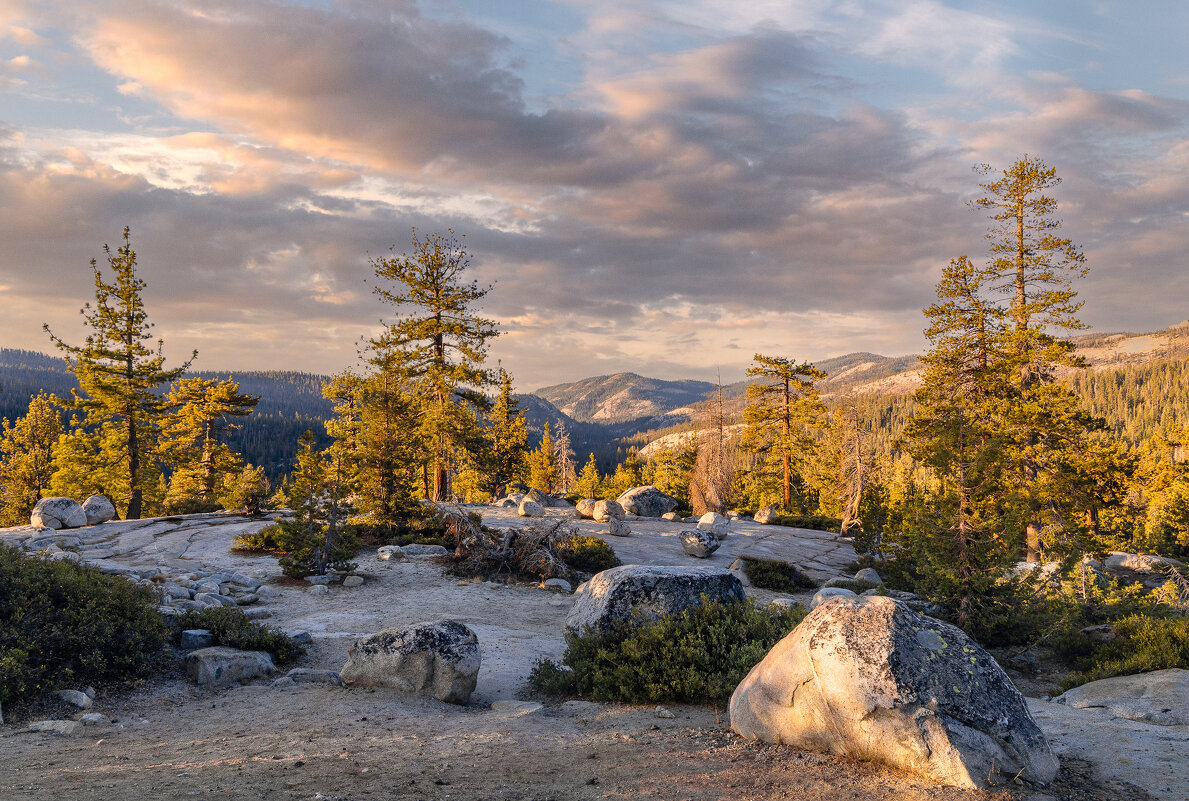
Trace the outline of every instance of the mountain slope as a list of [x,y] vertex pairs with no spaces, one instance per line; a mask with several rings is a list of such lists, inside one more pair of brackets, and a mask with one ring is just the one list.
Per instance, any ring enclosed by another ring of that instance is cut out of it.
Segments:
[[691,380],[670,381],[643,377],[633,373],[618,373],[540,388],[532,393],[547,400],[559,410],[580,422],[617,423],[663,415],[681,407],[702,401],[717,386],[710,382]]

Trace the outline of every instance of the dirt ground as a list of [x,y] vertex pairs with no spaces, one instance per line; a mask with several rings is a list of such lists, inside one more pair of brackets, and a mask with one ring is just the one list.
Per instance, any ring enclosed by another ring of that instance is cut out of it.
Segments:
[[[273,612],[267,623],[288,631],[309,630],[315,641],[297,667],[340,669],[353,639],[386,628],[442,618],[458,619],[477,631],[483,662],[472,704],[460,707],[380,689],[347,689],[323,684],[274,689],[269,679],[216,692],[199,688],[173,672],[134,688],[101,688],[94,707],[115,722],[66,736],[28,732],[21,724],[0,726],[0,799],[365,799],[698,799],[833,801],[1018,799],[1088,801],[1152,798],[1136,787],[1094,774],[1091,764],[1064,756],[1062,778],[1042,791],[1018,786],[998,794],[933,787],[919,779],[874,765],[746,742],[727,731],[726,712],[712,708],[673,706],[671,719],[651,708],[571,702],[521,714],[491,706],[520,696],[533,661],[542,656],[557,658],[565,647],[562,632],[572,597],[529,586],[459,581],[430,561],[384,562],[363,554],[357,571],[367,579],[362,588],[333,587],[327,596],[280,584],[275,559],[232,555],[230,538],[255,524],[233,519],[144,529],[124,524],[105,540],[96,526],[89,538],[116,553],[109,559],[127,565],[161,564],[175,571],[231,568],[267,579],[274,590],[260,601]],[[810,551],[824,568],[844,559],[846,552],[820,535],[752,525],[755,531],[741,527],[727,541],[731,551],[785,555]],[[675,527],[641,523],[629,541],[612,540],[636,562],[682,563]],[[71,716],[59,709],[26,709],[28,719]],[[711,561],[725,565],[730,552]]]

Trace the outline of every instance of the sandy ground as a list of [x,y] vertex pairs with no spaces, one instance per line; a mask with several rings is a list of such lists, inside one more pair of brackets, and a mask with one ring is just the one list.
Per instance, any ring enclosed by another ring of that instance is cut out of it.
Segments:
[[[332,587],[327,596],[273,583],[269,624],[289,631],[308,630],[315,640],[299,667],[340,669],[352,639],[385,628],[441,618],[459,619],[477,631],[483,659],[476,692],[465,708],[381,690],[312,685],[280,690],[266,680],[221,691],[204,691],[178,676],[165,676],[131,690],[101,690],[94,709],[116,720],[112,726],[88,727],[73,737],[31,733],[18,724],[0,727],[0,799],[146,798],[299,799],[425,798],[430,799],[864,799],[1007,799],[994,794],[931,787],[917,779],[878,766],[743,742],[728,732],[722,709],[675,706],[669,719],[648,708],[573,702],[524,714],[491,708],[492,702],[517,698],[535,659],[560,656],[570,597],[530,586],[461,582],[428,561],[384,562],[364,553],[357,570],[367,581],[358,588]],[[1104,730],[1092,712],[1062,709],[1050,719],[1036,715],[1065,761],[1060,782],[1042,791],[1014,788],[1010,797],[1094,801],[1149,798],[1136,784],[1153,788],[1153,798],[1189,800],[1189,787],[1176,776],[1184,733],[1169,731],[1165,750],[1153,755],[1153,739],[1141,737],[1127,744],[1131,755],[1113,767],[1078,744],[1092,734],[1061,740],[1061,732]],[[274,559],[231,554],[232,536],[263,525],[226,515],[161,522],[118,523],[81,530],[87,547],[110,563],[184,570],[231,568],[273,581],[281,575]],[[762,526],[738,523],[710,563],[724,565],[742,553],[795,560],[820,578],[837,574],[854,555],[849,546],[824,533]],[[633,537],[608,539],[626,563],[706,564],[683,554],[677,536],[683,525],[661,521],[633,521]],[[511,513],[482,508],[489,525],[521,524]],[[606,525],[575,521],[585,533],[605,535]],[[1068,712],[1090,717],[1072,722]],[[754,591],[764,601],[775,594]]]

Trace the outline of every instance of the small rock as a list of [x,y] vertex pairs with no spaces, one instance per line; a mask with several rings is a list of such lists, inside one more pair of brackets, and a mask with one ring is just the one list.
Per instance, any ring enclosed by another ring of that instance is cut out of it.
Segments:
[[721,539],[727,535],[728,523],[727,519],[720,514],[713,512],[708,512],[700,517],[697,524],[697,529],[714,533],[716,537]]
[[78,690],[69,689],[56,691],[55,695],[63,701],[80,709],[87,709],[91,707],[93,702],[91,697],[84,692]]
[[881,584],[883,581],[877,571],[872,568],[863,568],[854,575],[854,580],[876,585]]
[[757,523],[768,525],[774,523],[777,517],[779,516],[776,507],[772,505],[767,505],[756,512],[753,519]]
[[659,517],[666,513],[672,512],[678,505],[678,500],[650,485],[631,488],[619,495],[616,501],[625,512],[643,517]]
[[609,528],[608,532],[610,536],[621,537],[625,537],[630,536],[631,532],[630,526],[622,520],[614,518],[609,518],[608,522]]
[[339,674],[346,684],[392,687],[403,691],[432,696],[448,703],[465,704],[474,690],[481,661],[478,639],[471,629],[457,621],[441,620],[413,625],[400,630],[390,629],[355,641],[348,651],[348,660]]
[[[254,607],[242,611],[249,620],[258,620],[268,618],[272,616],[272,611],[266,607]],[[328,592],[328,588],[322,587],[323,590]]]
[[238,606],[247,606],[255,604],[259,601],[259,596],[253,592],[245,594],[234,596],[233,599]]
[[343,685],[340,674],[336,671],[326,669],[294,668],[287,673],[286,677],[297,683],[328,684],[339,686]]
[[331,573],[330,574],[320,575],[314,575],[306,576],[305,579],[310,585],[328,585],[339,582],[341,578],[339,575]]
[[60,735],[73,735],[81,728],[81,724],[77,721],[69,720],[43,720],[31,723],[26,727],[26,731],[35,732],[48,733]]
[[296,681],[288,676],[283,676],[276,679],[271,683],[271,687],[275,689],[295,689],[298,685]]
[[313,638],[309,631],[303,630],[289,633],[290,638],[297,644],[302,645],[308,645],[313,643]]
[[543,586],[548,589],[551,589],[567,593],[571,593],[572,589],[571,584],[566,580],[559,578],[551,578],[544,581]]
[[239,681],[248,680],[267,675],[275,670],[271,656],[267,653],[258,651],[244,651],[223,647],[212,647],[193,651],[186,656],[185,663],[188,676],[198,685],[214,688],[229,686]]
[[83,715],[79,721],[85,726],[105,726],[111,724],[111,720],[104,714],[96,712],[92,712]]
[[427,558],[447,555],[450,552],[444,547],[439,545],[417,544],[413,544],[402,547],[406,557],[413,559]]
[[183,630],[180,644],[182,649],[187,650],[196,650],[213,646],[214,638],[212,632],[204,629]]
[[708,558],[721,546],[718,537],[710,531],[700,530],[684,530],[679,535],[682,546],[686,554],[699,558]]
[[815,609],[823,603],[833,598],[846,596],[855,597],[856,593],[849,589],[837,587],[828,587],[819,590],[814,596],[810,604],[810,610]]
[[315,585],[308,588],[307,593],[311,595],[329,595],[329,587],[325,585]]
[[517,512],[518,516],[530,518],[538,518],[544,516],[544,510],[541,504],[526,497],[519,505]]
[[377,549],[377,557],[382,560],[402,561],[406,559],[405,553],[400,546],[392,545],[385,545]]
[[654,710],[656,717],[664,719],[672,719],[675,717],[674,713],[662,706],[657,706]]
[[623,520],[626,514],[624,510],[616,501],[608,500],[600,500],[595,503],[593,511],[593,518],[599,522],[607,522],[612,519]]
[[521,717],[533,714],[539,712],[545,707],[540,703],[527,701],[509,700],[500,700],[492,703],[491,708],[492,712],[506,715],[512,717]]
[[344,578],[342,585],[347,588],[362,586],[364,583],[364,578],[361,576],[355,575],[351,575]]
[[593,519],[596,500],[587,498],[580,500],[576,505],[575,509],[577,516],[583,519]]
[[680,515],[675,512],[668,512],[662,515],[661,514],[661,519],[672,522],[675,521],[681,521],[682,519]]
[[1112,624],[1101,624],[1097,625],[1088,626],[1080,630],[1080,633],[1089,637],[1093,642],[1106,643],[1114,641],[1117,637]]

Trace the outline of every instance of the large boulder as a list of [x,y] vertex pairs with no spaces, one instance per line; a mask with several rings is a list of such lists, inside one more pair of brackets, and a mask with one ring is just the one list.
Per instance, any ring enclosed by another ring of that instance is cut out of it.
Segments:
[[30,524],[53,529],[74,528],[82,527],[88,524],[86,515],[79,503],[70,498],[64,497],[46,497],[38,501],[31,513]]
[[1189,669],[1166,669],[1147,673],[1114,677],[1092,682],[1073,688],[1055,699],[1056,703],[1082,709],[1101,708],[1110,716],[1165,726],[1189,726]]
[[706,558],[712,555],[720,546],[720,541],[712,532],[697,530],[683,530],[679,535],[682,546],[686,554],[699,558]]
[[643,619],[654,620],[701,604],[703,594],[709,599],[726,602],[743,600],[745,596],[741,583],[731,572],[722,568],[704,567],[673,567],[626,565],[599,572],[579,588],[566,622],[567,628],[579,631],[588,626],[598,629],[609,628],[617,622],[637,615]]
[[593,518],[599,522],[607,522],[611,519],[624,520],[626,515],[623,509],[616,501],[606,500],[600,500],[595,503],[593,511]]
[[116,510],[110,499],[106,495],[90,495],[81,505],[88,525],[97,525],[112,520],[116,515]]
[[578,517],[585,519],[594,519],[594,512],[596,504],[595,499],[586,498],[578,501],[575,507]]
[[617,503],[623,508],[626,513],[644,517],[650,517],[657,518],[676,509],[679,501],[654,487],[649,485],[632,488],[626,491],[617,498]]
[[774,505],[767,505],[756,512],[753,518],[756,523],[768,525],[773,524],[779,515],[778,511]]
[[198,685],[213,688],[230,686],[236,683],[268,675],[275,669],[271,656],[267,652],[253,651],[242,651],[225,647],[208,647],[192,651],[185,657],[185,666],[188,676]]
[[462,623],[450,619],[416,624],[400,630],[390,629],[355,641],[348,651],[348,661],[339,673],[343,682],[348,685],[383,686],[421,695],[430,695],[447,703],[466,704],[474,690],[481,661],[479,645],[475,633]]
[[1027,709],[1024,699],[994,659],[956,627],[915,613],[904,604],[886,597],[837,598],[816,608],[750,672],[731,695],[730,727],[745,738],[881,762],[942,784],[982,789],[1007,782],[1017,776],[1044,785],[1055,777],[1059,763]]
[[626,537],[631,535],[631,528],[627,522],[613,518],[608,520],[608,532],[610,536],[621,537]]
[[518,512],[519,517],[538,518],[544,516],[544,511],[542,505],[538,502],[527,497],[519,503]]

